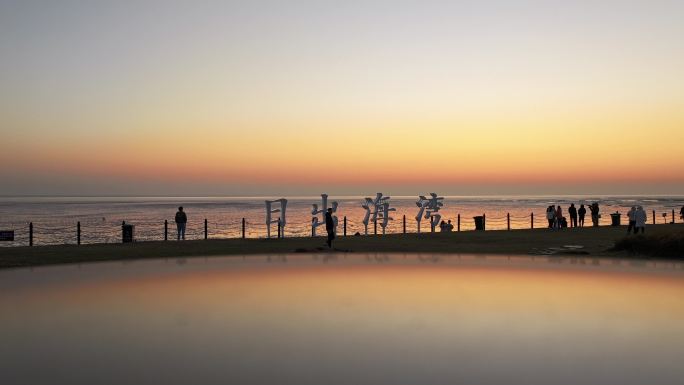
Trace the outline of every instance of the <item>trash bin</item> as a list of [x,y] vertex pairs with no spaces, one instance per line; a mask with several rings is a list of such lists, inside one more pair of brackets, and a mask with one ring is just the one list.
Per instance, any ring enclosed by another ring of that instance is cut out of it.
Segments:
[[122,224],[122,242],[125,243],[130,243],[134,241],[134,228],[135,226],[130,224],[126,224],[124,221]]
[[475,229],[478,230],[485,230],[485,227],[484,216],[476,216],[473,218],[475,222]]
[[621,214],[617,212],[615,213],[610,214],[611,218],[611,225],[614,226],[620,226],[621,222]]

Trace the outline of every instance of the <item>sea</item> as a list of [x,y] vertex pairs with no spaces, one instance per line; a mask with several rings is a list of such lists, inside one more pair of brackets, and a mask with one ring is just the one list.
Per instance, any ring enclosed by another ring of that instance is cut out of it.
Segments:
[[[14,231],[14,241],[0,241],[0,247],[25,246],[29,244],[29,225],[33,225],[33,245],[74,244],[78,242],[77,227],[80,222],[80,243],[85,244],[122,242],[122,223],[134,225],[135,241],[163,240],[165,235],[165,221],[168,221],[168,239],[175,239],[174,217],[178,206],[183,206],[188,218],[186,239],[204,239],[205,233],[209,239],[242,237],[242,220],[245,220],[245,236],[249,238],[265,238],[268,233],[266,222],[266,200],[286,198],[284,237],[296,237],[312,236],[312,204],[321,205],[321,196],[301,196],[297,197],[0,197],[0,231]],[[620,213],[622,224],[626,223],[625,215],[631,206],[640,205],[647,211],[650,223],[682,222],[679,212],[684,203],[684,196],[445,196],[439,213],[443,220],[451,220],[455,231],[475,230],[475,216],[485,216],[486,230],[541,228],[547,226],[545,212],[548,205],[561,205],[564,214],[571,203],[577,205],[598,202],[601,210],[600,225],[610,225],[612,213]],[[347,235],[384,232],[379,223],[376,229],[371,222],[367,229],[362,222],[366,211],[363,206],[365,196],[330,196],[327,203],[338,202],[338,235],[344,231],[345,217]],[[390,196],[391,218],[384,233],[396,233],[407,232],[417,232],[418,196]],[[431,231],[429,221],[423,218],[421,226],[423,232]],[[271,225],[271,236],[277,235],[277,225]],[[317,230],[318,235],[324,234],[324,226]],[[274,220],[282,213],[275,213]]]

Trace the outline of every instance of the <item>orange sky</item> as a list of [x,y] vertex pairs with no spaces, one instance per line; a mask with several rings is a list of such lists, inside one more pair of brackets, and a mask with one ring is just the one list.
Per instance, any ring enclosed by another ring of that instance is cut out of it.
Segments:
[[[674,15],[681,14],[682,5],[617,7],[593,6],[591,13],[576,5],[511,8],[503,2],[492,7],[457,8],[453,5],[402,5],[391,11],[370,3],[327,12],[323,9],[283,9],[278,3],[267,9],[245,5],[216,5],[214,9],[134,7],[125,3],[59,10],[21,5],[0,9],[0,49],[9,54],[0,66],[0,133],[2,137],[0,195],[244,195],[315,194],[323,190],[333,194],[363,194],[390,187],[393,194],[411,194],[437,188],[444,194],[554,194],[563,193],[652,194],[684,194],[684,157],[680,156],[684,137],[684,26]],[[182,15],[183,23],[171,22]]]

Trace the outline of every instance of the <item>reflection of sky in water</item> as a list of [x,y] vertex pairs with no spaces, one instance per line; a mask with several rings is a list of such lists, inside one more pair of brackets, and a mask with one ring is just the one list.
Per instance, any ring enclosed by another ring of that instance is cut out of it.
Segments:
[[309,256],[221,258],[93,264],[0,272],[0,371],[4,384],[189,383],[350,384],[411,384],[498,383],[540,384],[565,383],[676,384],[682,377],[681,358],[684,352],[684,270],[682,264],[531,258],[410,255],[339,256],[330,260]]

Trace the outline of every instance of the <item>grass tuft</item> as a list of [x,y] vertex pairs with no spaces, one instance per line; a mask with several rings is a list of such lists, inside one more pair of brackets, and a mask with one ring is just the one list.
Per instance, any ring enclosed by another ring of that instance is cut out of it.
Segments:
[[612,250],[617,251],[623,251],[634,254],[638,254],[648,256],[680,259],[684,259],[684,232],[678,232],[678,233],[646,235],[636,235],[628,236],[616,242]]

